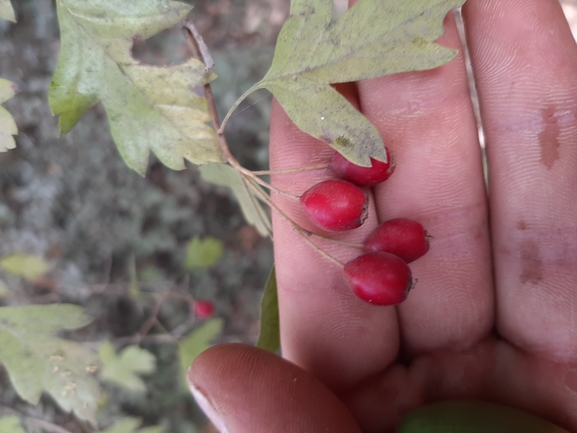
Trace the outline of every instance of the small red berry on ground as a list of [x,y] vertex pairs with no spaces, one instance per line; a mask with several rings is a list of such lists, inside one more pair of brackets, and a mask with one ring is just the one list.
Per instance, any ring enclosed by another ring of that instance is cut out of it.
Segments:
[[215,308],[212,302],[207,300],[195,300],[194,303],[194,310],[197,317],[202,318],[208,318],[212,316],[214,312]]
[[428,235],[422,225],[416,221],[404,218],[396,218],[384,222],[377,227],[365,240],[364,244],[366,252],[373,252],[382,251],[394,254],[402,258],[405,262],[409,263],[423,256],[429,249]]
[[349,182],[336,179],[338,180],[327,180],[315,185],[306,191],[300,198],[301,203],[309,219],[319,227],[328,231],[345,231],[354,229],[362,225],[367,216],[368,210],[368,195],[357,186]]
[[371,158],[372,167],[364,167],[356,165],[349,161],[338,152],[335,153],[332,160],[332,167],[337,176],[359,186],[373,186],[385,181],[391,176],[395,168],[395,163],[386,148],[387,159],[387,163]]
[[401,303],[406,299],[407,295],[413,284],[411,271],[408,265],[399,257],[382,251],[364,254],[345,264],[344,271],[346,279],[356,295],[363,300],[375,305],[393,305]]

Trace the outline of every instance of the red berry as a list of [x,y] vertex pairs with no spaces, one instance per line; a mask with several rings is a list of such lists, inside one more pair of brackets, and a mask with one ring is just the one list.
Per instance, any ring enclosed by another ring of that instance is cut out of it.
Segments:
[[425,254],[429,249],[429,245],[427,233],[421,224],[415,221],[404,218],[396,218],[384,222],[377,227],[365,240],[364,244],[366,252],[373,252],[382,251],[394,254],[398,256],[408,263],[412,262]]
[[196,300],[194,303],[194,310],[197,317],[202,318],[208,318],[212,316],[215,308],[212,302],[207,300]]
[[400,258],[392,254],[384,252],[375,252],[362,255],[351,261],[345,264],[344,269],[345,276],[356,295],[363,300],[376,305],[394,305],[403,302],[412,286],[412,277],[410,267]]
[[353,229],[359,227],[365,221],[368,211],[368,196],[357,186],[349,182],[342,180],[326,180],[308,189],[300,198],[301,203],[308,217],[319,227],[329,231],[344,231]]
[[395,163],[386,148],[387,163],[371,158],[372,167],[364,167],[353,164],[344,157],[338,152],[335,153],[332,160],[332,165],[333,169],[338,176],[359,186],[374,186],[388,179],[393,174],[395,167]]

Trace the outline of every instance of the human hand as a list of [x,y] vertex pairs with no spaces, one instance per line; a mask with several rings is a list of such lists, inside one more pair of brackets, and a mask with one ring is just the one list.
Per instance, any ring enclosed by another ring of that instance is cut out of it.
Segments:
[[[451,399],[478,399],[509,405],[537,415],[577,432],[577,129],[577,49],[557,0],[468,0],[463,9],[487,145],[490,192],[485,191],[475,118],[470,100],[462,52],[453,62],[434,70],[393,75],[340,88],[379,129],[398,166],[391,179],[373,189],[370,216],[362,227],[337,238],[360,243],[379,221],[403,216],[419,221],[434,238],[428,254],[410,265],[419,284],[404,303],[396,307],[376,307],[359,300],[347,286],[341,269],[314,251],[291,226],[273,212],[276,265],[284,357],[295,365],[253,348],[237,345],[215,347],[198,358],[188,375],[193,388],[207,400],[228,432],[391,432],[405,413],[425,403]],[[274,106],[271,133],[271,170],[306,166],[331,159],[332,149],[297,130],[278,105]],[[329,169],[274,176],[274,186],[297,195],[332,174]],[[344,263],[360,254],[356,249],[322,242],[318,245]],[[310,228],[297,203],[276,196],[277,203],[298,223]],[[460,49],[455,22],[450,15],[445,22],[447,31],[438,43]]]

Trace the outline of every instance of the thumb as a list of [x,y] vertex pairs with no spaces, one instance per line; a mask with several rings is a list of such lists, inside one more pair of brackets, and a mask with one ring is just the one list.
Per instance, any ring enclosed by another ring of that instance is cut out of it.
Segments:
[[226,344],[210,348],[197,357],[188,371],[188,380],[192,394],[210,419],[222,433],[304,433],[309,432],[360,433],[361,431],[351,414],[341,401],[323,384],[312,375],[293,364],[269,352],[243,344]]

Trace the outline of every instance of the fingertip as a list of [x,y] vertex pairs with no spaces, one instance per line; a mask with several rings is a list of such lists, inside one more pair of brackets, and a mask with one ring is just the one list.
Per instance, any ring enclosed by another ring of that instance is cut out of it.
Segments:
[[308,432],[329,431],[337,433],[361,432],[349,411],[339,399],[325,386],[313,376],[295,365],[273,354],[254,347],[242,344],[227,344],[213,347],[202,353],[194,362],[188,370],[187,377],[192,392],[201,407],[221,432],[235,433],[294,432]]

